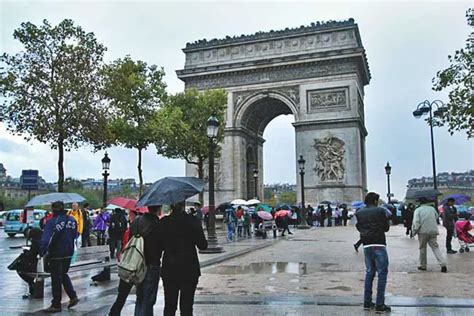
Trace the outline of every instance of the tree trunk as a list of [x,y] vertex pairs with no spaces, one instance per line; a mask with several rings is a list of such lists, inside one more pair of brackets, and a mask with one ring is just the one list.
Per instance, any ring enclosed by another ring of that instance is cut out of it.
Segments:
[[143,180],[141,164],[142,162],[142,148],[138,148],[138,166],[139,184],[139,197],[141,197],[143,188]]
[[[204,168],[203,164],[204,162],[202,158],[199,158],[197,163],[198,171],[198,177],[199,179],[203,179],[204,177]],[[204,193],[202,192],[200,193],[199,194],[199,200],[202,206],[204,206]]]
[[63,140],[59,138],[58,143],[58,151],[59,155],[58,160],[58,192],[64,192],[64,170],[63,166],[64,158],[64,147]]

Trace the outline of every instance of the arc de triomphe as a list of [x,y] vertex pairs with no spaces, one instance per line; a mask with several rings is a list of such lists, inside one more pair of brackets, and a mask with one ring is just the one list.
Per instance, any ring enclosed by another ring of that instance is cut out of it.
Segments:
[[[366,174],[365,141],[367,134],[364,117],[364,87],[370,81],[370,72],[357,25],[353,19],[341,22],[314,23],[309,26],[211,40],[201,40],[187,44],[183,50],[186,56],[184,69],[177,71],[178,77],[185,82],[185,88],[195,87],[200,90],[222,88],[228,92],[224,139],[221,157],[216,162],[216,204],[238,198],[254,198],[253,168],[257,168],[260,172],[258,179],[258,196],[263,197],[263,132],[268,123],[277,116],[284,114],[293,114],[296,141],[295,166],[300,153],[305,159],[305,196],[308,203],[314,204],[324,200],[349,202],[362,199],[367,187]],[[196,175],[194,166],[187,165],[186,175]],[[300,196],[301,185],[297,174],[298,200]]]

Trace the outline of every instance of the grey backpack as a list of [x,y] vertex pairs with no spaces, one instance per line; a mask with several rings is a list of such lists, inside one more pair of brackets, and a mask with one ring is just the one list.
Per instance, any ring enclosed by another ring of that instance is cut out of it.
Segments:
[[124,281],[128,283],[138,284],[144,281],[147,270],[144,253],[144,238],[139,235],[133,235],[128,242],[123,252],[122,261],[118,265],[118,274],[120,278]]

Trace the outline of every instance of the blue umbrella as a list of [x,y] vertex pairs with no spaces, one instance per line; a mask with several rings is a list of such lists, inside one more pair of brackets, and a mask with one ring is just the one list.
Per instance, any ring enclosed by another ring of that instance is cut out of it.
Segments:
[[356,209],[360,208],[366,205],[365,204],[365,203],[361,201],[355,201],[351,203],[351,206]]
[[136,204],[136,207],[152,205],[169,205],[183,202],[188,198],[197,194],[203,191],[205,183],[203,180],[193,177],[165,177],[155,182],[139,200]]
[[448,199],[450,198],[454,198],[455,200],[455,204],[457,205],[461,205],[469,201],[471,201],[471,197],[463,194],[452,194],[445,197],[444,198],[441,202],[441,204],[446,204]]
[[56,192],[54,193],[45,194],[41,195],[38,195],[32,198],[25,206],[26,207],[36,206],[43,205],[49,205],[57,201],[61,201],[64,203],[82,202],[86,200],[85,198],[80,195],[76,193],[70,193]]

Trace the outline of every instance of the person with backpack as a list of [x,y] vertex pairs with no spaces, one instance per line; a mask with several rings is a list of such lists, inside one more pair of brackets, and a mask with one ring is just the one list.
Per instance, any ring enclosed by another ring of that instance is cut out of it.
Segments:
[[[129,294],[134,284],[135,283],[125,281],[119,277],[119,282],[118,291],[116,299],[109,312],[109,316],[120,316],[121,312]],[[130,239],[131,231],[131,226],[125,232],[123,237],[122,244],[122,252],[125,252],[126,247]],[[131,224],[137,217],[137,212],[133,211],[129,211],[128,222]],[[117,255],[118,261],[121,261],[122,256]],[[127,252],[129,251],[127,248]]]
[[47,256],[49,265],[46,265],[46,269],[51,275],[52,292],[53,296],[52,303],[50,307],[43,311],[47,313],[55,313],[61,311],[61,306],[62,286],[70,299],[68,308],[75,306],[79,301],[68,274],[74,249],[74,244],[78,234],[77,229],[77,222],[72,216],[68,216],[65,211],[63,202],[57,201],[52,204],[53,218],[46,222],[41,240],[40,249],[40,256]]
[[120,208],[115,208],[114,212],[110,218],[110,222],[108,230],[108,234],[110,239],[109,245],[110,249],[111,258],[115,258],[116,249],[118,254],[121,250],[121,245],[123,238],[125,232],[127,228],[127,220],[124,213]]
[[[118,266],[119,272],[119,277],[123,280],[136,286],[136,292],[135,315],[146,316],[153,315],[153,307],[156,301],[157,294],[160,275],[160,267],[162,251],[162,247],[160,239],[161,224],[158,216],[161,209],[159,205],[148,206],[148,212],[139,217],[131,224],[130,233],[130,239],[123,253],[122,260]],[[125,287],[121,290],[126,291],[128,287]]]
[[193,216],[186,213],[184,201],[182,203],[171,205],[171,214],[162,218],[161,222],[162,226],[161,237],[159,252],[163,251],[163,256],[162,271],[161,275],[163,282],[165,302],[164,312],[164,316],[175,315],[178,303],[178,296],[181,315],[193,315],[193,308],[194,296],[200,275],[200,266],[196,249],[205,250],[208,245],[200,221]]

